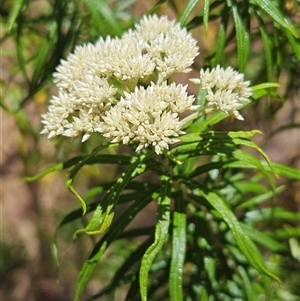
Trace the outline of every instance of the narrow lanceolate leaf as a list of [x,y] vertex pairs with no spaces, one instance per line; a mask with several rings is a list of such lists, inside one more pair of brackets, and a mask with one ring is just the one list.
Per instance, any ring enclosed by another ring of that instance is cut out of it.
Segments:
[[141,264],[139,279],[140,285],[140,292],[142,301],[147,301],[147,297],[148,275],[154,259],[166,241],[168,237],[168,231],[170,223],[170,213],[171,195],[171,191],[172,183],[170,178],[166,176],[161,176],[161,187],[160,194],[158,200],[157,220],[155,230],[155,238],[154,242],[148,249],[143,257]]
[[102,150],[106,148],[113,147],[117,145],[118,144],[112,143],[106,143],[94,149],[91,154],[85,157],[84,157],[80,160],[78,162],[72,169],[69,174],[66,184],[67,187],[75,196],[80,202],[82,206],[83,212],[84,215],[86,212],[86,205],[84,200],[83,199],[77,192],[73,186],[73,182],[77,174],[82,167],[88,164],[87,162],[95,156]]
[[[85,301],[100,300],[99,298],[105,296],[110,300],[112,300],[108,297],[114,294],[113,292],[119,287],[123,286],[124,284],[133,283],[136,279],[136,268],[140,261],[143,255],[147,249],[151,244],[154,238],[150,236],[149,238],[138,247],[126,258],[125,258],[124,262],[118,269],[115,273],[113,278],[110,283],[110,284],[105,287],[99,292],[89,297]],[[122,300],[128,300],[127,298]],[[131,300],[133,299],[128,299]]]
[[235,3],[231,6],[235,25],[237,43],[238,63],[239,70],[240,72],[244,72],[246,66],[247,58],[248,51],[245,39],[246,35],[247,36],[242,19],[242,18]]
[[110,30],[114,32],[114,34],[121,35],[122,31],[122,29],[119,23],[114,14],[114,10],[110,8],[106,2],[107,1],[87,0],[86,1],[87,5],[90,12],[91,17],[95,23],[98,28],[99,31],[103,31],[105,30],[105,26],[109,25],[110,29]]
[[122,164],[127,165],[130,163],[131,157],[127,156],[120,156],[114,155],[105,154],[101,155],[94,155],[86,160],[84,156],[78,156],[64,162],[59,163],[45,169],[39,173],[33,176],[30,176],[24,177],[24,180],[30,182],[36,181],[42,178],[52,172],[70,168],[71,167],[79,163],[84,161],[86,165],[95,164]]
[[150,9],[149,10],[147,14],[148,15],[150,15],[154,13],[159,9],[161,5],[167,1],[168,0],[160,0]]
[[270,270],[268,270],[264,263],[264,261],[261,255],[248,236],[244,232],[239,222],[236,217],[221,197],[217,194],[213,192],[207,192],[209,193],[203,191],[197,190],[221,215],[223,219],[228,225],[235,239],[238,246],[245,256],[250,264],[256,269],[262,273],[274,279],[279,282],[280,282],[277,276],[273,274]]
[[237,159],[246,163],[250,164],[254,166],[265,175],[273,189],[275,189],[275,186],[274,179],[270,173],[269,170],[267,170],[257,158],[251,154],[239,149],[233,151],[233,156]]
[[199,1],[200,0],[189,0],[189,2],[185,5],[185,9],[184,10],[180,16],[178,20],[181,26],[183,27],[185,24],[192,11]]
[[74,301],[79,301],[85,287],[88,282],[97,263],[104,253],[109,245],[117,238],[133,219],[153,198],[152,194],[154,191],[155,190],[147,191],[128,208],[116,221],[113,228],[112,226],[95,246],[89,257],[86,261],[83,267],[80,272],[76,285],[74,297]]
[[263,10],[276,22],[285,29],[287,30],[296,37],[298,37],[298,33],[296,28],[295,27],[288,18],[284,16],[282,12],[274,5],[272,1],[266,0],[254,0],[252,1]]
[[287,38],[291,47],[293,50],[295,57],[294,56],[295,62],[299,62],[300,58],[300,46],[299,39],[298,39],[289,32],[287,32],[286,35]]
[[248,274],[244,268],[245,267],[239,266],[238,265],[237,269],[243,281],[243,283],[245,290],[246,300],[256,301],[258,300],[254,287],[253,287],[250,279],[249,278]]
[[[286,177],[290,179],[296,180],[300,180],[300,173],[298,169],[296,169],[283,165],[275,163],[272,163],[272,166],[276,173],[282,176]],[[262,164],[266,169],[270,168],[267,166],[267,162],[262,162]]]
[[266,89],[277,88],[279,87],[279,84],[277,83],[267,82],[269,83],[264,83],[256,85],[251,87],[251,89],[253,93],[257,91]]
[[172,252],[171,261],[170,276],[169,289],[171,301],[179,301],[183,300],[182,285],[183,275],[183,268],[185,259],[186,245],[186,215],[184,210],[185,206],[184,204],[184,200],[181,194],[175,198],[175,208],[173,216],[172,244]]
[[[244,139],[243,134],[240,137],[243,139],[239,139],[239,137],[235,134],[238,132],[229,132],[228,135],[233,138],[233,142],[237,145],[241,145],[253,148],[257,150],[264,158],[268,164],[270,168],[277,178],[278,176],[275,170],[273,169],[271,161],[267,154],[254,142],[250,140],[246,139]],[[261,133],[258,131],[254,131],[256,130],[249,132],[245,132],[245,134],[250,133]],[[243,132],[239,132],[237,133],[241,133]],[[235,138],[236,137],[238,138]]]
[[124,188],[132,178],[144,172],[146,167],[145,165],[142,165],[142,162],[150,156],[142,155],[139,157],[133,157],[133,163],[127,167],[127,169],[123,172],[121,176],[113,186],[107,193],[101,202],[97,207],[88,225],[83,229],[76,231],[75,237],[81,233],[85,233],[91,235],[95,235],[103,233],[110,225],[114,216],[115,207],[120,196]]
[[255,242],[260,245],[270,250],[275,253],[277,253],[288,250],[287,249],[287,247],[282,244],[278,241],[274,239],[269,235],[258,230],[252,227],[245,224],[241,224],[242,228],[247,235]]
[[28,1],[20,0],[16,0],[13,2],[13,6],[10,11],[7,23],[7,28],[8,32],[10,32],[14,24],[19,13],[21,12],[23,3],[25,4]]
[[261,34],[264,47],[264,51],[265,57],[264,55],[267,71],[267,79],[270,83],[272,81],[273,69],[273,64],[274,66],[273,59],[271,44],[271,41],[269,36],[263,23],[261,21],[260,28],[260,32]]
[[31,85],[32,89],[36,86],[41,78],[41,74],[42,75],[50,52],[53,48],[53,46],[56,41],[57,26],[58,26],[56,22],[49,22],[49,26],[48,31],[46,38],[40,47],[35,62],[35,66],[33,74],[31,78]]
[[219,28],[217,40],[215,58],[215,66],[219,65],[222,63],[222,59],[224,54],[224,50],[226,45],[226,32],[228,21],[228,11],[226,10],[224,10],[220,25],[219,24]]
[[208,28],[209,14],[210,4],[210,0],[206,0],[204,1],[203,16],[203,23],[206,36],[208,33]]

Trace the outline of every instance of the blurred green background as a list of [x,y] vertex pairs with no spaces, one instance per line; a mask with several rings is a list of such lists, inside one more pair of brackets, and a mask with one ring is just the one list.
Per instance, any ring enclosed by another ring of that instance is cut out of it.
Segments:
[[[25,0],[3,0],[0,5],[1,17],[1,197],[2,204],[1,229],[1,276],[0,292],[2,300],[23,301],[67,301],[72,299],[76,278],[93,242],[92,238],[82,237],[74,244],[71,237],[80,224],[67,225],[58,235],[58,241],[60,269],[58,273],[51,255],[50,243],[57,224],[66,213],[78,207],[78,203],[65,187],[66,172],[49,174],[40,181],[31,183],[24,181],[25,176],[32,175],[58,162],[89,151],[97,145],[97,137],[92,137],[88,144],[76,140],[62,139],[49,143],[45,137],[39,135],[41,128],[40,115],[46,111],[50,96],[57,92],[50,78],[61,58],[65,58],[75,45],[97,40],[101,36],[119,36],[144,14],[154,7],[157,1],[127,0],[122,1],[80,0]],[[264,60],[263,42],[258,34],[257,24],[253,24],[253,36],[248,64],[245,71],[246,77],[257,83],[272,80],[281,84],[277,96],[266,98],[243,110],[244,122],[225,121],[218,127],[223,130],[240,128],[244,130],[258,129],[264,133],[255,138],[257,142],[275,162],[300,169],[300,90],[300,57],[295,55],[270,25],[269,32],[273,39],[274,69],[269,71]],[[125,255],[129,253],[136,242],[118,241],[106,254],[95,278],[88,284],[87,295],[100,289]],[[208,64],[215,49],[220,20],[212,15],[207,36],[202,25],[191,31],[198,40],[201,52],[195,64],[196,69]],[[115,176],[115,169],[90,167],[84,169],[76,181],[76,189],[83,194],[94,181],[107,181]],[[283,296],[284,301],[300,301],[300,284],[299,266],[294,266],[287,262],[281,274],[286,292],[290,291],[299,298]],[[275,200],[277,204],[294,212],[300,212],[300,197],[299,182],[287,183],[288,189]],[[184,9],[187,1],[160,1],[157,12],[175,19]],[[299,1],[277,1],[284,14],[296,22],[300,19]],[[237,64],[234,37],[227,46],[222,60],[225,66]],[[154,222],[153,209],[150,205],[135,222],[144,226]],[[188,78],[197,76],[197,70],[190,74],[174,76],[174,80],[188,84]],[[299,246],[296,240],[289,240],[295,256],[299,256]],[[202,11],[204,2],[200,0],[191,17]],[[288,229],[290,224],[283,220],[284,226]],[[122,301],[122,290],[117,298]],[[197,93],[191,87],[190,93]],[[278,179],[278,185],[284,180]],[[277,52],[276,47],[283,47]],[[265,21],[268,27],[268,17]]]

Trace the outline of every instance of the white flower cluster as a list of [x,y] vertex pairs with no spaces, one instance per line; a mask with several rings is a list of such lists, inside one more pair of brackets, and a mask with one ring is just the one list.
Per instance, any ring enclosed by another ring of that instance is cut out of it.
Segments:
[[159,154],[162,148],[168,149],[170,145],[180,140],[173,138],[184,133],[180,130],[183,124],[179,119],[178,114],[187,110],[192,110],[198,107],[191,105],[195,100],[193,96],[188,96],[186,90],[187,86],[177,85],[173,83],[169,86],[164,81],[160,86],[153,83],[145,89],[144,87],[137,87],[133,93],[125,93],[125,97],[122,97],[120,101],[103,116],[103,120],[96,129],[104,136],[112,140],[113,143],[122,141],[125,145],[131,140],[140,142],[136,150],[137,151],[150,145],[154,146],[155,152]]
[[230,67],[226,68],[227,69],[221,68],[219,65],[211,70],[207,69],[205,72],[203,69],[200,72],[200,78],[195,79],[191,79],[191,81],[197,84],[200,84],[202,88],[206,90],[207,92],[206,98],[207,102],[207,106],[206,113],[215,110],[221,110],[228,114],[229,114],[240,120],[244,119],[240,113],[237,110],[241,108],[242,104],[241,105],[240,101],[246,101],[252,94],[250,87],[249,89],[250,81],[244,81],[244,75],[234,70]]
[[[48,134],[48,140],[58,135],[70,137],[76,137],[83,134],[83,141],[87,140],[93,132],[97,131],[114,141],[121,141],[126,144],[131,140],[140,142],[137,150],[152,144],[158,154],[162,148],[168,148],[168,145],[177,141],[174,137],[181,134],[180,128],[184,125],[179,120],[178,113],[196,108],[192,105],[194,98],[187,95],[186,88],[181,85],[167,85],[165,80],[177,72],[190,72],[189,68],[198,54],[197,42],[186,29],[164,16],[160,17],[153,15],[144,17],[134,29],[127,32],[120,38],[101,38],[95,43],[76,47],[73,53],[57,67],[57,71],[54,75],[54,81],[58,89],[58,96],[53,97],[47,113],[42,115],[43,130],[41,134]],[[144,79],[146,82],[154,82],[147,88],[137,87],[138,82]]]

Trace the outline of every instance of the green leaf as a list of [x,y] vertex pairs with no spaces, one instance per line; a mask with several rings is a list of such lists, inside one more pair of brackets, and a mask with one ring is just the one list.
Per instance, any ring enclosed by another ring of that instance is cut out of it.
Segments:
[[274,63],[273,62],[273,58],[271,44],[271,40],[269,35],[268,34],[264,24],[262,20],[259,16],[257,16],[260,23],[259,29],[261,34],[264,47],[264,57],[266,65],[267,71],[267,79],[270,83],[272,81],[273,73],[273,67]]
[[289,225],[284,225],[282,229],[276,229],[266,233],[272,237],[277,240],[286,240],[290,238],[300,238],[300,227],[293,227]]
[[245,224],[241,224],[242,228],[245,233],[251,240],[268,249],[275,253],[279,253],[287,250],[286,246],[285,246],[274,239],[267,234],[264,233],[250,226]]
[[220,25],[219,24],[219,28],[217,40],[215,57],[215,61],[214,65],[216,66],[221,64],[222,63],[222,59],[224,54],[224,50],[226,45],[226,31],[228,24],[228,10],[224,9]]
[[154,239],[151,235],[148,239],[144,242],[126,258],[124,262],[116,272],[112,280],[108,286],[103,289],[97,294],[94,295],[86,300],[87,301],[95,300],[104,295],[104,294],[108,294],[112,291],[113,291],[120,286],[125,284],[128,280],[127,281],[128,277],[127,275],[129,270],[130,272],[140,261],[145,252],[151,244],[153,240]]
[[13,6],[10,10],[9,17],[8,15],[8,20],[6,25],[8,32],[10,32],[13,26],[16,21],[17,16],[18,16],[23,9],[23,3],[25,6],[27,1],[21,0],[16,0],[14,1],[13,2]]
[[[290,179],[296,180],[300,180],[300,171],[291,167],[286,166],[281,164],[276,163],[272,163],[272,167],[275,171],[277,174],[281,175]],[[267,162],[262,162],[262,165],[268,170],[269,170],[269,166],[267,166]]]
[[257,208],[258,205],[269,200],[272,200],[275,196],[279,194],[287,188],[283,185],[282,186],[276,187],[274,190],[263,193],[253,197],[243,202],[235,207],[238,210],[248,209],[253,207]]
[[[23,181],[31,182],[36,181],[42,178],[48,174],[52,172],[57,171],[64,169],[64,163],[59,163],[46,169],[39,173],[34,176],[29,176],[22,178],[25,180]],[[79,160],[83,157],[79,157],[81,158],[77,160]]]
[[208,26],[209,16],[210,4],[210,0],[204,0],[203,17],[203,24],[206,36],[207,36],[208,32]]
[[271,222],[280,221],[299,222],[300,218],[300,213],[298,212],[290,212],[286,211],[282,208],[265,208],[258,210],[253,210],[246,213],[245,218],[245,222],[251,224],[259,222],[268,222],[273,221]]
[[18,66],[20,69],[24,78],[26,80],[26,84],[30,82],[29,77],[27,73],[26,66],[26,62],[24,56],[24,46],[22,42],[22,32],[23,20],[21,19],[19,23],[18,21],[18,26],[16,44],[16,50],[18,62]]
[[52,172],[61,170],[69,168],[75,165],[84,160],[84,164],[88,165],[93,164],[101,164],[99,163],[108,164],[119,164],[128,165],[131,160],[131,156],[109,155],[111,154],[95,155],[93,153],[93,156],[90,156],[86,161],[84,156],[78,156],[64,162],[56,164],[57,165],[52,166],[33,176],[24,177],[23,179],[26,181],[31,182],[36,181],[42,178],[48,174]]
[[235,1],[227,0],[228,3],[232,10],[235,25],[237,44],[238,64],[239,70],[240,72],[244,72],[246,66],[248,50],[248,46],[246,43],[245,38],[247,35],[246,31],[243,24],[242,17],[239,13],[238,8],[235,2]]
[[154,13],[159,9],[161,5],[167,1],[168,0],[159,0],[147,13],[147,15],[150,15]]
[[66,181],[66,185],[69,190],[79,201],[82,207],[82,214],[84,215],[86,212],[86,204],[82,197],[79,194],[74,188],[72,185],[73,183],[73,179],[69,179]]
[[119,36],[121,35],[123,31],[122,27],[116,18],[114,10],[108,6],[107,1],[103,0],[86,0],[86,2],[92,18],[96,25],[100,33],[101,32],[105,30],[106,23],[107,25],[108,23],[109,28],[114,34]]
[[243,281],[243,283],[245,290],[246,300],[253,301],[258,301],[258,300],[254,287],[252,286],[252,282],[249,278],[248,274],[243,266],[238,266],[237,269]]
[[45,67],[48,56],[50,52],[53,48],[53,46],[56,41],[57,24],[56,21],[51,21],[53,22],[49,22],[47,35],[43,43],[40,47],[35,62],[35,66],[33,74],[31,78],[31,84],[30,82],[31,87],[33,87],[37,86],[38,82]]
[[300,46],[299,39],[298,39],[289,32],[287,32],[286,35],[287,38],[291,47],[292,47],[295,57],[294,55],[293,59],[296,64],[300,61]]
[[182,27],[184,26],[186,22],[192,11],[197,4],[200,0],[189,0],[189,2],[183,7],[185,7],[183,12],[181,14],[178,19],[178,21]]
[[274,279],[279,282],[280,282],[279,278],[266,268],[264,261],[261,255],[257,249],[249,238],[244,232],[239,222],[233,213],[228,207],[227,205],[220,196],[213,192],[205,192],[198,189],[197,192],[207,200],[221,215],[223,219],[228,225],[235,239],[238,246],[251,265],[256,269],[262,273]]
[[[275,170],[273,169],[271,161],[268,156],[257,144],[252,141],[250,141],[247,139],[239,139],[242,138],[247,138],[247,135],[253,135],[260,132],[256,130],[249,132],[229,132],[228,135],[229,136],[233,138],[233,142],[237,145],[241,145],[253,148],[257,150],[264,158],[268,164],[270,166],[269,167],[275,175],[277,178],[278,176]],[[237,137],[239,138],[234,138]]]
[[[277,174],[281,176],[283,176],[293,180],[300,180],[300,174],[299,170],[280,164],[272,162],[272,168],[275,172]],[[256,168],[254,165],[250,164],[247,163],[249,162],[236,160],[234,161],[229,161],[222,167],[227,168],[252,168],[250,169]],[[265,161],[260,161],[261,164],[265,169],[266,170],[271,172],[272,171],[268,165],[269,164]]]
[[[128,166],[121,176],[113,186],[107,193],[103,199],[97,207],[88,225],[83,229],[76,231],[74,238],[80,234],[85,233],[89,235],[95,235],[103,233],[110,225],[114,216],[115,211],[115,207],[124,188],[128,183],[131,179],[145,172],[146,165],[143,165],[142,162],[147,159],[153,154],[147,155],[141,155],[138,157],[132,157],[132,164]],[[77,194],[77,198],[80,200],[81,198]]]
[[160,194],[158,200],[157,220],[155,230],[155,238],[154,242],[147,250],[143,257],[141,264],[139,280],[140,284],[140,292],[142,301],[147,301],[147,294],[148,274],[150,270],[153,261],[156,256],[166,241],[168,237],[168,231],[170,223],[170,214],[171,194],[171,190],[172,184],[171,179],[167,176],[163,175],[161,178],[161,187]]
[[[226,113],[219,111],[205,119],[204,121],[200,123],[198,127],[194,130],[194,132],[201,133],[208,129],[210,127],[218,123],[222,120],[229,116]],[[180,137],[179,138],[180,140]]]
[[221,170],[219,169],[228,167],[228,164],[236,161],[234,160],[225,160],[227,161],[213,162],[206,164],[201,165],[193,169],[188,175],[188,176],[192,178],[202,174],[205,173],[206,173],[212,170]]
[[280,85],[277,83],[267,82],[269,83],[264,83],[256,85],[251,87],[253,93],[259,90],[261,90],[273,88],[279,88]]
[[256,158],[255,156],[251,155],[251,154],[239,149],[238,149],[233,152],[234,157],[240,161],[244,161],[245,163],[250,164],[254,166],[264,174],[268,180],[270,184],[273,189],[275,188],[275,184],[274,179],[271,175],[269,171],[270,170],[267,170],[261,162],[261,161]]
[[272,1],[266,0],[254,0],[252,1],[263,10],[276,22],[282,27],[288,31],[296,37],[298,37],[298,33],[297,30],[288,18],[284,16],[282,12],[276,7]]
[[70,172],[67,180],[66,183],[67,188],[69,189],[71,193],[75,195],[75,196],[80,202],[82,206],[83,212],[84,215],[86,212],[86,203],[73,187],[73,182],[75,178],[75,177],[79,171],[83,166],[87,165],[87,162],[93,158],[95,156],[102,150],[106,148],[114,147],[115,146],[119,144],[115,143],[106,143],[104,144],[99,146],[94,149],[91,154],[82,158],[73,168]]
[[89,257],[84,264],[83,268],[81,270],[76,284],[74,297],[74,301],[79,301],[85,287],[88,282],[97,263],[104,253],[109,245],[116,239],[138,213],[155,197],[152,194],[154,190],[150,191],[147,191],[138,199],[131,205],[128,208],[116,221],[113,227],[111,227],[98,243],[95,246]]
[[184,210],[185,206],[183,197],[181,194],[177,194],[174,201],[175,205],[175,209],[173,215],[172,245],[171,265],[170,270],[169,292],[171,301],[179,301],[183,300],[183,295],[182,291],[183,283],[182,284],[183,276],[183,271],[185,258],[186,246],[186,215]]

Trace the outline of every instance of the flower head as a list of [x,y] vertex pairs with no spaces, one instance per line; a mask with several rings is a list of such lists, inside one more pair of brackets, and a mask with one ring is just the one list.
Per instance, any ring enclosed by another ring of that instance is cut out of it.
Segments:
[[187,95],[186,88],[181,85],[177,86],[174,84],[168,86],[165,82],[161,85],[156,85],[152,83],[148,88],[136,88],[134,92],[125,94],[118,104],[105,113],[103,120],[96,129],[105,137],[112,139],[113,143],[121,141],[126,144],[131,140],[139,142],[136,151],[149,146],[153,146],[157,154],[161,153],[162,148],[168,149],[169,145],[179,141],[175,137],[185,133],[180,130],[184,123],[179,120],[178,113],[195,108],[192,104],[195,98]]
[[221,110],[228,114],[232,115],[238,119],[243,120],[243,118],[237,110],[241,108],[242,104],[239,102],[243,101],[247,101],[250,96],[252,95],[251,90],[249,87],[250,83],[249,81],[244,81],[244,75],[234,70],[230,67],[226,68],[227,69],[221,68],[219,65],[211,70],[208,69],[206,70],[201,69],[200,73],[200,77],[196,79],[191,79],[191,81],[197,84],[200,84],[202,88],[206,90],[207,92],[206,98],[207,102],[207,112],[214,110]]
[[150,16],[145,16],[141,21],[139,25],[136,25],[136,31],[145,41],[145,49],[150,55],[156,66],[156,69],[159,73],[159,82],[161,82],[169,77],[173,74],[178,72],[182,72],[186,73],[192,70],[189,68],[193,63],[195,58],[199,53],[199,49],[197,45],[197,42],[185,28],[181,28],[179,24],[174,21],[169,21],[165,16],[159,17],[155,14]]

